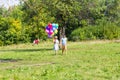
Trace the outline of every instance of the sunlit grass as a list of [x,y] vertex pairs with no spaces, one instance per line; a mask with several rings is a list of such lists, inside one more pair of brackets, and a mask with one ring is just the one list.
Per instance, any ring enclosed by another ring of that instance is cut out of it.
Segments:
[[49,42],[40,42],[40,44],[38,45],[32,46],[32,44],[26,44],[12,45],[8,46],[0,47],[0,80],[119,80],[120,78],[120,43],[116,43],[111,41],[88,41],[84,42],[68,42],[68,51],[67,55],[62,55],[60,50],[57,55],[54,55],[53,47],[53,43]]

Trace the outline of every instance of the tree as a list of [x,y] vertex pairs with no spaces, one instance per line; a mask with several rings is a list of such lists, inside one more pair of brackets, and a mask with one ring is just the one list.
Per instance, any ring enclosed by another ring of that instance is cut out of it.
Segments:
[[[70,35],[68,33],[72,31],[71,30],[75,29],[76,28],[77,28],[76,24],[77,25],[76,21],[78,21],[77,14],[78,16],[78,10],[79,12],[81,7],[79,6],[79,2],[76,0],[47,0],[43,2],[45,3],[48,10],[49,11],[51,11],[51,15],[55,17],[55,21],[53,21],[59,23],[60,39],[61,37],[61,36],[67,33],[68,34],[66,35]],[[65,28],[67,31],[68,32],[65,32]]]
[[44,31],[46,24],[49,24],[47,23],[51,21],[55,18],[48,15],[51,13],[48,12],[45,6],[42,1],[43,0],[27,0],[29,1],[24,1],[24,4],[22,9],[24,12],[24,20],[23,20],[26,24],[30,26],[31,30],[29,31],[32,31],[28,34],[30,34],[30,37],[32,37],[32,40],[36,38],[45,38],[45,34],[46,35]]

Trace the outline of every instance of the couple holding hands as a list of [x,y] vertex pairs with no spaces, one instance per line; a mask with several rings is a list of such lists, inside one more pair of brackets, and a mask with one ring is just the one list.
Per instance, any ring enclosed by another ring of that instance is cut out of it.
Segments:
[[[67,55],[67,39],[65,35],[61,38],[61,45],[60,45],[62,49],[62,54],[64,54],[64,51]],[[59,41],[57,36],[55,36],[53,41],[54,43],[54,45],[55,55],[59,49]]]

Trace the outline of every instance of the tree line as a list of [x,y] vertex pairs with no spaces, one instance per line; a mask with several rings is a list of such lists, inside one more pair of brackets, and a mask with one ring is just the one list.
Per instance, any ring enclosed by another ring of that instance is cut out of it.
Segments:
[[47,40],[48,38],[46,33],[45,32],[45,28],[48,23],[57,23],[59,24],[59,28],[58,32],[62,34],[66,34],[69,40],[77,41],[84,40],[103,39],[119,39],[120,37],[120,0],[20,0],[20,4],[16,6],[12,6],[8,9],[4,8],[5,7],[0,7],[0,45],[5,45],[22,43],[31,42],[36,38],[39,38],[43,40]]

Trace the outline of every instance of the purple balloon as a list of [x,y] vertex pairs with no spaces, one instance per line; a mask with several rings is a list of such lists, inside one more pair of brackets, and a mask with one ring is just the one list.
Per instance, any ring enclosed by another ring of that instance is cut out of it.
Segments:
[[50,28],[47,26],[46,25],[46,30],[45,30],[48,34],[50,32]]
[[47,33],[50,35],[54,34],[53,33],[53,31],[51,30]]
[[51,30],[50,29],[47,25],[46,28],[47,30]]
[[51,38],[53,38],[51,37],[53,36],[48,34],[48,37]]

